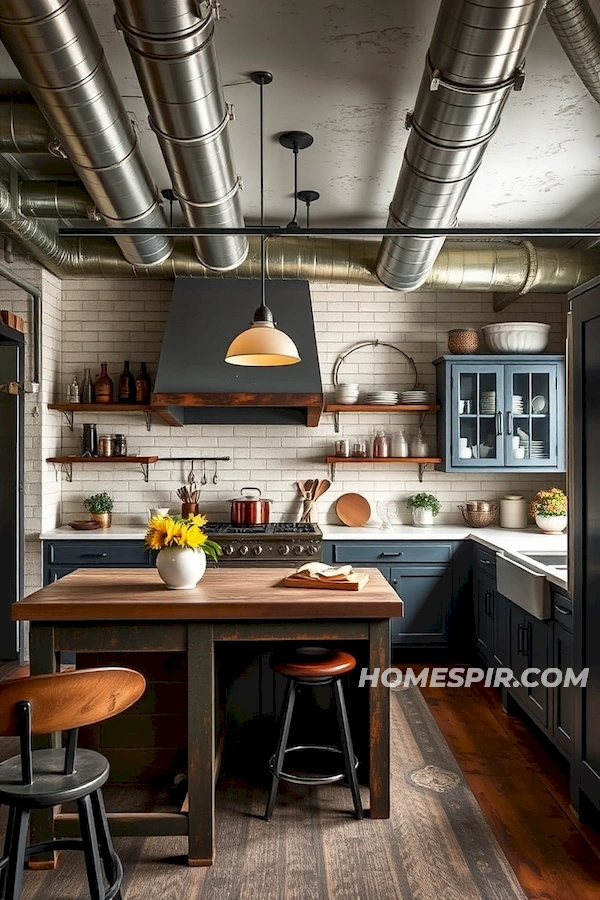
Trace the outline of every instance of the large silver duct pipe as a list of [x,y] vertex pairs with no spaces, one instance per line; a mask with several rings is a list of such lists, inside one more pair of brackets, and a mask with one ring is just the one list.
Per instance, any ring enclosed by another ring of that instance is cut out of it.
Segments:
[[18,185],[17,196],[19,211],[24,215],[38,218],[58,220],[68,225],[72,219],[87,219],[91,221],[97,221],[101,218],[95,205],[85,190],[80,186],[73,184],[53,182],[20,181]]
[[[244,223],[239,194],[240,183],[235,171],[227,126],[231,118],[224,97],[214,42],[213,4],[208,0],[150,0],[142,4],[137,0],[116,0],[117,24],[123,31],[150,114],[150,124],[157,136],[188,226],[243,227]],[[193,239],[198,259],[211,269],[221,271],[237,268],[247,256],[248,244],[245,236],[200,236]]]
[[[122,225],[154,228],[167,225],[152,180],[143,160],[133,128],[105,59],[101,44],[83,0],[2,0],[0,11],[0,36],[42,112],[59,139],[63,148],[108,225],[115,227]],[[162,236],[116,237],[125,258],[132,264],[149,266],[163,262],[171,252],[172,240]]]
[[[600,251],[583,251],[561,248],[536,248],[529,244],[460,244],[444,246],[424,285],[426,289],[451,292],[464,291],[511,293],[521,295],[528,292],[564,293],[600,273]],[[19,241],[31,255],[61,279],[89,277],[149,277],[166,279],[177,276],[215,277],[215,273],[198,262],[190,241],[177,240],[172,256],[161,264],[151,267],[135,267],[126,262],[111,239],[62,239],[47,222],[24,217],[13,206],[9,190],[0,181],[0,227]],[[379,244],[373,241],[288,236],[284,238],[269,238],[266,243],[266,275],[272,279],[305,279],[313,283],[378,285],[375,266]],[[237,269],[223,273],[223,277],[260,278],[260,237],[250,238],[250,251],[244,263]]]
[[[388,220],[388,227],[444,227],[452,225],[485,151],[499,124],[501,111],[513,87],[518,86],[525,53],[544,7],[544,0],[442,0],[424,70],[412,119],[412,125]],[[413,290],[423,285],[445,238],[397,237],[384,237],[377,262],[377,276],[385,286],[398,290]]]
[[546,16],[554,32],[575,70],[594,100],[600,103],[600,30],[597,19],[587,0],[547,0]]

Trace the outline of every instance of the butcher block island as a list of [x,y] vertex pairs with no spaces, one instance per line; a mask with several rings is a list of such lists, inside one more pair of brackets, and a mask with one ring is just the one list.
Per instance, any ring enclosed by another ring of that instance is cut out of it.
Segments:
[[[285,642],[330,644],[351,649],[357,656],[358,666],[382,671],[389,667],[391,619],[403,615],[402,601],[380,572],[372,568],[367,586],[354,592],[284,587],[283,581],[291,569],[248,567],[243,569],[209,569],[193,590],[167,590],[155,569],[79,569],[13,605],[13,619],[30,621],[30,654],[32,675],[57,671],[60,652],[76,653],[87,665],[91,655],[101,665],[126,660],[135,669],[137,660],[179,658],[186,675],[177,685],[162,685],[171,689],[172,702],[180,701],[181,717],[187,716],[187,747],[183,748],[188,793],[178,812],[108,811],[114,835],[187,835],[189,865],[211,865],[214,855],[215,786],[225,744],[227,661],[243,650],[235,641],[263,653],[282,648]],[[368,770],[371,818],[389,818],[389,690],[380,679],[376,686],[356,688],[356,694],[364,699],[365,717],[359,721],[366,749],[363,770]],[[52,835],[76,835],[76,815],[55,809],[53,817],[44,811],[34,814],[35,841],[48,839]],[[141,710],[151,713],[150,732],[158,735],[158,708],[141,698]],[[273,750],[270,734],[264,736],[264,766]],[[37,865],[53,865],[53,859],[40,860]]]

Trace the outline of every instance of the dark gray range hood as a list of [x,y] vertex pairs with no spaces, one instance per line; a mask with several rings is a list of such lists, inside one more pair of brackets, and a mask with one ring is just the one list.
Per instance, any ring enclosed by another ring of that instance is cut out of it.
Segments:
[[323,396],[308,281],[266,281],[266,302],[280,328],[295,341],[302,361],[295,365],[267,368],[230,365],[224,361],[226,350],[235,336],[250,325],[254,311],[260,302],[260,283],[255,280],[242,280],[179,278],[175,282],[151,403],[175,424],[282,424],[317,426],[323,406]]

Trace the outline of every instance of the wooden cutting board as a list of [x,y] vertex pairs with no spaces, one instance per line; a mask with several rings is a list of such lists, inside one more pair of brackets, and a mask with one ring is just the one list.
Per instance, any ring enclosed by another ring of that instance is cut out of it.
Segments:
[[321,579],[310,579],[301,577],[294,574],[286,577],[283,581],[284,586],[312,589],[358,591],[365,587],[369,580],[369,572],[356,572],[346,577],[348,578],[344,580],[339,580],[323,578]]
[[368,522],[371,516],[371,508],[367,499],[358,493],[348,493],[340,496],[337,501],[335,507],[336,514],[342,523],[348,526],[355,527],[362,527]]

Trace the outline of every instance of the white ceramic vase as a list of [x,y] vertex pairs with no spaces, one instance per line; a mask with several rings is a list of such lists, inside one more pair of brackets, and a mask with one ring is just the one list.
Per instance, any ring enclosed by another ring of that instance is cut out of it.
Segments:
[[206,554],[201,550],[173,546],[160,549],[156,559],[156,565],[159,575],[167,587],[172,590],[193,589],[204,574],[206,567]]
[[423,508],[416,508],[411,510],[414,525],[418,527],[429,527],[433,525],[433,513],[431,509]]
[[544,516],[536,513],[535,520],[536,524],[544,533],[553,533],[555,534],[563,532],[567,525],[567,516]]

